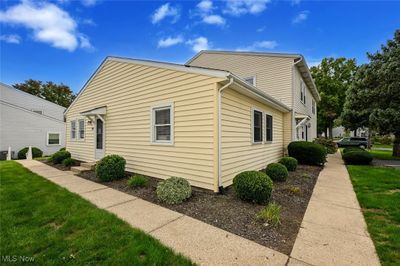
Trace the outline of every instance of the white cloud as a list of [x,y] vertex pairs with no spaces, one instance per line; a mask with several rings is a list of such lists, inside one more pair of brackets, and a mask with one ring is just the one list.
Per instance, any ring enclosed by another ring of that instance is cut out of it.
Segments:
[[306,11],[302,11],[293,18],[292,22],[293,24],[297,24],[302,22],[306,20],[307,20],[309,12],[308,10],[304,10]]
[[74,51],[83,42],[85,42],[84,46],[90,43],[88,38],[82,41],[79,37],[80,34],[77,30],[77,23],[68,13],[55,5],[50,3],[34,3],[30,1],[23,1],[19,4],[15,5],[4,11],[0,11],[0,22],[15,25],[20,25],[33,31],[33,38],[37,41],[51,44],[54,47],[70,51]]
[[223,12],[234,16],[238,16],[246,14],[257,14],[262,12],[267,8],[267,4],[271,1],[269,0],[226,0],[226,7]]
[[279,44],[275,41],[270,41],[264,40],[266,41],[257,41],[250,45],[245,47],[237,48],[236,51],[253,51],[269,49],[273,49],[277,47],[278,45]]
[[198,38],[187,41],[186,44],[191,45],[192,50],[197,53],[198,52],[199,52],[202,50],[208,50],[210,46],[210,45],[207,38],[203,37],[198,37]]
[[88,37],[86,35],[82,34],[81,33],[78,37],[80,41],[80,48],[81,48],[85,49],[89,51],[93,51],[94,49],[94,48],[90,42]]
[[169,37],[164,39],[160,39],[158,42],[158,47],[163,48],[173,46],[184,42],[184,39],[180,36],[176,36],[178,37]]
[[15,44],[19,44],[21,41],[21,37],[19,35],[13,34],[9,34],[11,35],[1,35],[0,37],[0,41],[3,41],[9,43]]
[[196,6],[203,12],[209,12],[213,9],[213,5],[212,1],[208,0],[203,0]]
[[91,19],[82,19],[80,23],[85,25],[92,26],[96,26],[96,23]]
[[205,15],[203,18],[203,22],[207,24],[222,25],[224,25],[226,21],[225,20],[224,18],[219,15]]
[[90,7],[96,5],[97,1],[98,0],[81,0],[82,4],[83,5],[87,7]]
[[297,5],[299,5],[301,1],[302,0],[292,0],[291,3],[292,6]]
[[178,8],[170,6],[170,3],[166,3],[158,8],[159,9],[156,9],[151,17],[152,23],[155,24],[159,23],[162,20],[167,17],[172,17],[172,23],[174,23],[179,19],[180,15]]
[[264,32],[266,28],[265,26],[259,28],[255,31],[260,32]]

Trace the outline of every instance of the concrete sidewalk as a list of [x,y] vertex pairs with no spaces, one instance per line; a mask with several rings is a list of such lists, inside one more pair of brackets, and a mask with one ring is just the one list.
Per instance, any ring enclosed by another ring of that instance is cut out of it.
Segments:
[[200,221],[154,204],[94,182],[75,176],[69,171],[61,171],[37,161],[20,160],[18,162],[28,169],[61,186],[83,197],[97,206],[117,215],[134,227],[143,230],[174,250],[188,257],[197,264],[205,265],[286,265],[288,261],[288,256],[246,239]]
[[346,168],[339,153],[328,156],[328,161],[319,176],[303,220],[301,227],[291,254],[291,257],[288,265],[380,265],[378,257],[376,253],[374,245],[368,233],[366,224],[354,191]]

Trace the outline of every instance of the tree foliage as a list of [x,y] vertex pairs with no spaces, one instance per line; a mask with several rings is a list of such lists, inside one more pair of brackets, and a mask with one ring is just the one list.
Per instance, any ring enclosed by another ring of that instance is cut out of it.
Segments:
[[321,96],[321,100],[318,104],[318,133],[326,132],[329,128],[329,135],[332,136],[332,129],[334,126],[334,121],[339,118],[343,110],[346,92],[352,83],[357,67],[355,59],[337,58],[324,58],[320,65],[311,68],[311,72]]
[[14,84],[13,87],[52,102],[56,104],[60,105],[64,107],[68,107],[72,102],[76,96],[68,86],[63,84],[56,84],[50,81],[44,83],[38,80],[28,79],[24,83]]
[[393,40],[389,40],[386,45],[382,45],[381,50],[373,54],[367,54],[370,62],[364,65],[358,70],[353,84],[347,94],[345,108],[342,118],[347,127],[368,126],[382,134],[387,134],[391,133],[395,135],[395,144],[393,148],[393,156],[400,156],[400,30],[397,30]]

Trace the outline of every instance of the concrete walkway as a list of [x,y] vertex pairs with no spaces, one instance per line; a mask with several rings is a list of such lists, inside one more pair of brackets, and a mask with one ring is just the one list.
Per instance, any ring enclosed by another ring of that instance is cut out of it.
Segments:
[[286,265],[289,260],[288,256],[246,239],[187,216],[162,207],[108,187],[76,176],[71,171],[61,171],[37,161],[20,160],[19,162],[25,167],[51,181],[83,197],[97,206],[115,214],[133,227],[143,230],[174,250],[190,258],[196,263],[202,265]]
[[368,233],[366,225],[346,168],[339,153],[333,155],[329,155],[327,164],[321,172],[319,176],[292,251],[290,260],[288,265],[380,265],[373,243]]

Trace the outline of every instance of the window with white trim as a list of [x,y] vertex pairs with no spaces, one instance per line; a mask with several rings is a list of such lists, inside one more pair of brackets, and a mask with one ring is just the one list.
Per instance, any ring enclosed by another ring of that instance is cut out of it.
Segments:
[[56,132],[48,132],[47,135],[47,145],[61,145],[60,138],[60,133]]
[[76,139],[76,121],[74,120],[72,121],[71,122],[71,139]]
[[273,139],[273,118],[272,116],[267,114],[266,117],[266,141],[271,142]]
[[301,101],[303,104],[306,104],[306,92],[305,85],[303,81],[301,81],[300,91],[300,95]]
[[77,132],[79,133],[78,136],[80,140],[83,140],[85,137],[85,120],[83,119],[79,119],[78,122],[79,131]]
[[263,139],[263,114],[262,112],[257,110],[253,110],[253,126],[252,124],[253,130],[253,143],[262,143]]
[[167,106],[153,107],[152,110],[152,143],[167,143],[172,144],[173,136],[173,105],[165,105]]
[[314,99],[312,99],[312,114],[315,114],[316,113],[316,109],[315,111],[316,107],[316,103]]
[[245,82],[251,85],[256,86],[256,81],[255,76],[251,76],[253,77],[247,77],[243,79]]

